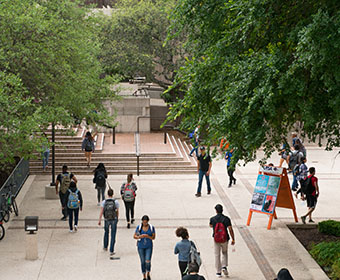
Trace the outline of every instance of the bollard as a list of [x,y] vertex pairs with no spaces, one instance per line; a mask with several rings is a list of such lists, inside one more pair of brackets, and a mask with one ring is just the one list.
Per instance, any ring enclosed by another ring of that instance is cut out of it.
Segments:
[[26,255],[25,259],[28,260],[37,260],[38,258],[38,247],[37,234],[33,233],[30,233],[26,234]]
[[59,199],[59,197],[56,193],[55,186],[47,185],[45,187],[45,199]]

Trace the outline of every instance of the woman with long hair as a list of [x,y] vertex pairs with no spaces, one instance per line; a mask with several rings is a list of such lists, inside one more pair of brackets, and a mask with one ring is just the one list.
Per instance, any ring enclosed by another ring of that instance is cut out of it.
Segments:
[[92,136],[90,131],[87,131],[85,137],[83,140],[82,145],[82,151],[86,150],[85,151],[85,157],[87,162],[87,166],[90,167],[92,152],[94,152],[95,149],[94,140],[95,135]]
[[[106,169],[103,163],[99,163],[95,170],[94,169],[94,174],[93,183],[95,183],[95,187],[97,190],[97,196],[98,204],[96,205],[100,206],[100,202],[104,200],[105,200],[105,196],[106,182],[107,177],[108,177]],[[102,199],[99,198],[101,197]]]
[[134,209],[137,186],[133,181],[133,174],[128,174],[127,177],[127,182],[122,184],[121,189],[121,196],[123,201],[124,201],[126,213],[127,227],[128,228],[130,228],[130,213],[131,215],[131,222],[133,225],[134,221]]
[[138,253],[140,258],[141,264],[141,268],[143,276],[143,280],[151,280],[150,272],[151,270],[151,261],[153,246],[153,241],[155,238],[155,228],[150,224],[149,223],[149,217],[146,215],[144,215],[141,220],[143,222],[139,225],[137,227],[134,234],[134,239],[135,239],[139,240],[137,241]]

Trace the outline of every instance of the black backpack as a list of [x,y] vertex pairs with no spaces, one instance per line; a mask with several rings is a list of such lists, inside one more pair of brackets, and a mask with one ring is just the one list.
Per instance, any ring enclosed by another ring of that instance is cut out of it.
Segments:
[[93,149],[92,146],[92,141],[90,139],[86,138],[85,149],[86,150],[92,150]]
[[116,214],[116,209],[115,200],[113,199],[107,199],[106,201],[105,199],[104,209],[103,213],[106,220],[112,220],[116,219],[117,215]]
[[313,186],[312,181],[313,176],[309,177],[306,177],[308,178],[301,180],[301,192],[307,195],[310,195],[315,191],[315,187]]
[[105,175],[105,171],[103,170],[99,170],[96,175],[95,182],[98,187],[105,187],[106,180]]
[[292,154],[289,159],[289,169],[294,170],[295,166],[299,164],[300,163],[299,160],[299,156],[300,154],[297,150],[296,153],[292,152]]

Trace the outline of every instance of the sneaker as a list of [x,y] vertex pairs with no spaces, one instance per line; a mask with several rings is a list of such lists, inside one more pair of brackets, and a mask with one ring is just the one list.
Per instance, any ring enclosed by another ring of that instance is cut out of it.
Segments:
[[73,230],[69,230],[69,233],[73,233]]
[[228,186],[229,189],[232,185],[231,182]]
[[211,194],[211,190],[210,189],[207,193],[209,196]]
[[103,250],[106,251],[109,249],[104,247],[103,246]]
[[67,218],[64,216],[59,220],[66,221]]
[[314,221],[311,219],[310,218],[309,223],[315,223],[315,221]]
[[151,280],[151,279],[150,275],[147,275],[147,280]]
[[130,228],[130,223],[128,223],[127,226],[127,228]]
[[110,252],[110,256],[116,255],[115,254],[115,252]]
[[132,218],[131,220],[131,224],[133,224],[135,220],[135,219]]
[[223,267],[222,270],[223,274],[227,276],[229,275],[227,268],[228,267]]
[[233,180],[234,186],[236,183],[236,179]]
[[196,193],[195,196],[197,197],[201,197],[201,193]]
[[216,273],[217,278],[222,278],[222,274],[220,273]]
[[306,217],[305,216],[301,216],[302,223],[305,224],[306,224]]
[[74,231],[76,232],[78,227],[76,224],[74,227]]

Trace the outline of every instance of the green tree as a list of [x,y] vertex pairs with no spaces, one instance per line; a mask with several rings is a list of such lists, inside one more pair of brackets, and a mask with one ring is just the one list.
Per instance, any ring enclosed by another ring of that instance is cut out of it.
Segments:
[[[99,78],[103,71],[98,59],[100,44],[98,39],[99,25],[99,19],[91,14],[89,9],[82,8],[77,1],[61,0],[46,1],[42,0],[6,0],[0,2],[0,26],[2,31],[0,35],[0,70],[3,75],[3,83],[8,87],[1,91],[1,101],[6,102],[12,99],[18,103],[8,102],[6,110],[11,112],[16,111],[16,107],[23,103],[20,114],[10,114],[11,119],[4,125],[9,133],[17,128],[9,126],[19,120],[23,122],[24,130],[19,130],[22,134],[17,141],[5,143],[10,146],[6,159],[1,158],[0,162],[8,160],[13,155],[26,155],[26,149],[27,141],[44,129],[51,123],[68,126],[74,123],[74,119],[95,119],[101,123],[112,123],[113,119],[108,114],[102,103],[104,99],[114,98],[115,94],[108,86],[114,80],[108,76],[104,79]],[[28,122],[21,118],[21,114],[26,117],[31,117]],[[33,142],[31,151],[38,147],[37,143]],[[12,82],[17,86],[11,87]],[[1,138],[0,142],[5,145]]]
[[219,1],[211,0],[178,0],[171,17],[172,25],[170,34],[185,32],[189,34],[186,45],[191,51],[192,56],[187,58],[187,62],[177,74],[174,86],[180,86],[186,90],[184,98],[176,101],[172,106],[169,120],[183,117],[182,128],[194,127],[198,123],[207,128],[206,141],[210,145],[225,135],[233,148],[237,148],[235,158],[253,160],[257,149],[263,146],[267,157],[285,140],[289,132],[297,123],[301,124],[302,133],[313,140],[322,137],[327,139],[327,148],[340,145],[340,70],[339,66],[340,40],[340,2],[331,0],[314,1],[240,0]]
[[147,82],[154,82],[165,88],[172,84],[175,76],[175,71],[182,56],[181,44],[179,42],[182,38],[179,36],[176,40],[172,40],[164,44],[167,37],[167,32],[170,22],[168,18],[168,12],[174,5],[174,0],[146,0],[142,1],[136,0],[120,0],[114,7],[111,17],[103,22],[102,35],[103,45],[101,57],[106,73],[111,74],[119,74],[125,79],[141,76],[146,77]]

